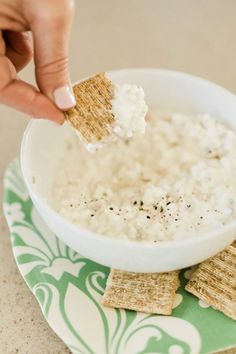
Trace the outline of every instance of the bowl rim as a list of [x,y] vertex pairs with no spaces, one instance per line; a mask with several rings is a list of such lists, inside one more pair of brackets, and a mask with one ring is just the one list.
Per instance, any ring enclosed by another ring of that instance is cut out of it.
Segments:
[[[230,232],[234,228],[236,232],[236,221],[232,221],[227,225],[221,227],[214,231],[202,233],[200,235],[195,233],[190,233],[190,237],[186,239],[159,241],[155,242],[151,241],[139,241],[116,237],[112,237],[94,232],[79,225],[73,223],[58,213],[45,201],[40,193],[38,193],[30,177],[30,173],[27,167],[27,146],[32,129],[37,123],[37,119],[31,119],[27,125],[22,137],[20,151],[20,164],[23,177],[29,193],[39,206],[50,218],[59,224],[63,223],[68,230],[75,234],[79,232],[81,237],[89,241],[93,241],[103,243],[107,245],[115,246],[132,247],[132,249],[151,249],[153,250],[163,248],[163,249],[170,248],[177,248],[190,245],[195,245],[213,240],[221,233]],[[175,77],[179,76],[180,77],[196,81],[200,83],[221,91],[236,100],[236,96],[234,94],[223,87],[203,78],[182,72],[173,70],[169,70],[157,68],[127,68],[125,69],[121,69],[108,71],[108,75],[112,74],[118,75],[137,71],[138,72],[149,73],[149,74],[154,72],[159,75]],[[87,79],[86,78],[83,79],[76,82],[79,82]]]

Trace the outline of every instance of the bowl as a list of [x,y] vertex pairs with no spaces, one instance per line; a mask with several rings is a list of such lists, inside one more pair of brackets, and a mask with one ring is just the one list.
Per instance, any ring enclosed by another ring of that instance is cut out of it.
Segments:
[[[231,223],[216,231],[194,236],[189,235],[188,239],[158,243],[141,242],[111,238],[107,236],[97,234],[72,223],[61,216],[54,210],[52,199],[52,186],[56,168],[63,151],[63,147],[68,136],[75,133],[67,125],[59,126],[46,120],[31,120],[27,127],[23,137],[21,148],[21,166],[24,179],[30,195],[35,206],[44,221],[53,232],[66,244],[76,251],[96,262],[114,268],[136,272],[164,272],[184,268],[198,263],[214,255],[223,249],[235,239],[236,231],[236,222]],[[163,110],[179,111],[185,113],[209,113],[218,119],[229,124],[235,131],[236,127],[236,96],[217,85],[200,78],[178,72],[154,69],[126,69],[109,72],[109,76],[116,83],[132,83],[140,85],[144,88],[149,107],[157,107]]]

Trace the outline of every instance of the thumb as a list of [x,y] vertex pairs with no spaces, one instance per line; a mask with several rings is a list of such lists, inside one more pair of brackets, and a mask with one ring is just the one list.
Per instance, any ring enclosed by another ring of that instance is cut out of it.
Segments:
[[73,107],[76,103],[71,86],[68,68],[68,46],[70,33],[74,11],[73,1],[69,0],[41,0],[40,2],[36,1],[31,2],[36,9],[34,8],[32,12],[32,16],[31,27],[34,41],[35,59],[35,68],[36,80],[40,91],[52,99],[59,108],[63,110]]

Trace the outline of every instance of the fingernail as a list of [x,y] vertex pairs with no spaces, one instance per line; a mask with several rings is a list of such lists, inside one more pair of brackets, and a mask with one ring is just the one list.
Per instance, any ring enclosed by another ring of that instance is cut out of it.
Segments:
[[57,107],[63,110],[66,110],[76,105],[76,101],[71,88],[69,85],[65,85],[65,86],[57,88],[54,92],[54,100]]

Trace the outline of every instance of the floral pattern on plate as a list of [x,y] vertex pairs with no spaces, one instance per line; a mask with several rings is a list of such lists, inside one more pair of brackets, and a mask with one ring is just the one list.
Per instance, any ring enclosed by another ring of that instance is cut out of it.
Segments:
[[4,211],[9,227],[14,255],[20,271],[30,289],[36,297],[41,307],[43,313],[50,326],[67,345],[73,353],[94,354],[200,354],[209,353],[236,346],[235,322],[219,312],[204,304],[204,306],[193,296],[184,290],[186,279],[191,272],[187,270],[181,272],[181,286],[177,292],[172,316],[165,316],[149,315],[132,311],[106,308],[100,305],[100,300],[105,288],[106,281],[109,271],[107,267],[95,263],[79,254],[60,241],[47,227],[38,214],[31,201],[23,181],[18,160],[16,160],[7,169],[4,181]]

